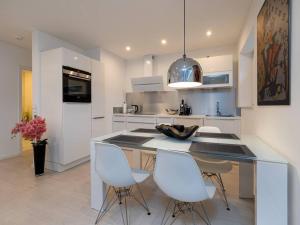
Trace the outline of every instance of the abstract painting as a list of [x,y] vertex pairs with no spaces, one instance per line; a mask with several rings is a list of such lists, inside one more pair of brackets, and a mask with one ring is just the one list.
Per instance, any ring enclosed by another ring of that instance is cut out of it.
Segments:
[[259,13],[257,20],[257,93],[257,100],[258,105],[290,105],[290,64],[289,66],[290,56],[289,52],[290,46],[289,36],[290,28],[289,0],[266,0]]

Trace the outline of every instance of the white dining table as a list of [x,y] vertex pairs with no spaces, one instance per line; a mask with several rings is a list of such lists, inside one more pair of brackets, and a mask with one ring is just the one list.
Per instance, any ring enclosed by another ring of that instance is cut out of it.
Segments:
[[[183,141],[168,137],[161,134],[131,132],[124,130],[99,137],[91,139],[90,144],[91,174],[91,208],[99,210],[103,200],[106,189],[106,186],[97,174],[95,170],[95,144],[119,135],[129,135],[147,137],[153,138],[140,146],[122,147],[123,149],[132,151],[133,165],[134,168],[141,168],[141,154],[148,149],[155,152],[156,149],[162,149],[172,151],[179,151],[193,154],[188,150],[193,142],[203,142],[224,144],[245,145],[255,154],[256,158],[251,160],[251,164],[254,168],[253,181],[246,176],[240,176],[240,181],[242,188],[240,186],[240,196],[255,196],[255,225],[288,225],[288,206],[287,190],[288,178],[287,174],[288,170],[288,162],[277,152],[259,138],[251,135],[243,135],[239,140],[233,139],[198,137],[193,136],[188,139]],[[249,166],[245,166],[245,170],[249,172]],[[244,165],[242,159],[240,166]],[[240,161],[239,159],[233,159],[231,160]],[[248,161],[245,165],[249,165]]]

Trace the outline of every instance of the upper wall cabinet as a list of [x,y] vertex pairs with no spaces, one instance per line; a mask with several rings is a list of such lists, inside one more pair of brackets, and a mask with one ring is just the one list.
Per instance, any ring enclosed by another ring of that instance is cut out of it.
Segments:
[[63,65],[66,66],[70,66],[70,67],[82,70],[89,72],[91,72],[91,60],[90,58],[76,52],[72,51],[68,49],[63,49]]
[[223,55],[221,56],[210,57],[202,58],[198,59],[203,71],[202,85],[198,88],[229,88],[233,86],[233,59],[232,55]]
[[204,74],[209,73],[221,72],[226,71],[232,71],[233,69],[233,56],[231,55],[224,55],[220,56],[208,57],[198,59],[198,61],[200,64],[203,70]]

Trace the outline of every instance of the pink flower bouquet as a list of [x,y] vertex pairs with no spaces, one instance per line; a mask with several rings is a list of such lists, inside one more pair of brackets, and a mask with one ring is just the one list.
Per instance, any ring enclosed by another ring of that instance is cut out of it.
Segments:
[[39,116],[35,116],[34,119],[33,119],[29,121],[21,121],[19,124],[18,122],[11,132],[13,138],[14,137],[19,133],[20,133],[23,138],[31,141],[33,145],[45,144],[47,143],[47,139],[41,140],[42,136],[46,131],[46,123],[45,119]]

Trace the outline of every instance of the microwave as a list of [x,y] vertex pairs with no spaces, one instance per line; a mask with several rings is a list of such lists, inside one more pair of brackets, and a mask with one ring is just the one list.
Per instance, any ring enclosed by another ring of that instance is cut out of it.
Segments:
[[91,73],[81,70],[66,66],[62,66],[63,85],[63,102],[90,103],[91,101]]
[[219,72],[214,72],[204,73],[202,79],[202,84],[208,87],[232,87],[233,85],[233,75],[232,71],[223,71]]

